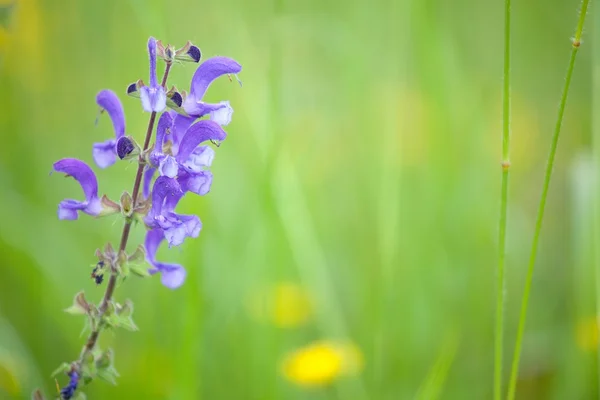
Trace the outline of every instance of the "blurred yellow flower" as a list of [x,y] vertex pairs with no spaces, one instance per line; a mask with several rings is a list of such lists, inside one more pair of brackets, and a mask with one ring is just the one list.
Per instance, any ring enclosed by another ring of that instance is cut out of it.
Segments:
[[251,303],[251,313],[258,319],[268,320],[277,326],[283,328],[292,328],[302,325],[308,321],[312,315],[313,307],[311,299],[307,291],[301,286],[297,284],[289,282],[281,282],[268,289],[253,296]]
[[598,319],[597,317],[589,317],[579,321],[576,327],[576,342],[579,348],[585,351],[595,351],[598,347],[599,342]]
[[358,373],[362,370],[363,364],[363,358],[362,354],[357,346],[348,342],[318,341],[297,350],[287,356],[283,361],[282,370],[284,376],[293,383],[302,386],[310,387],[327,385],[331,383],[339,377],[353,375]]
[[0,395],[6,394],[13,398],[22,393],[19,382],[17,377],[14,372],[14,367],[4,363],[0,363]]

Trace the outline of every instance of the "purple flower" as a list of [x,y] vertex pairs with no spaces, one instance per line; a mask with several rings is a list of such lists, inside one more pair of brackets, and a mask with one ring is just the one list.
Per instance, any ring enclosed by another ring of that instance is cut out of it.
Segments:
[[124,136],[125,130],[125,119],[122,105],[116,94],[110,90],[102,90],[96,97],[97,104],[101,107],[102,111],[106,111],[109,115],[113,124],[115,135],[115,139],[110,139],[101,143],[95,143],[93,146],[93,157],[96,164],[101,168],[105,168],[115,163],[116,159],[116,151],[115,147],[118,139]]
[[[216,123],[210,120],[201,120],[190,126],[185,123],[179,125],[186,128],[185,134],[182,136],[177,125],[177,115],[173,121],[170,113],[164,113],[159,120],[155,147],[150,157],[151,166],[145,171],[143,191],[144,196],[148,197],[152,177],[157,169],[161,176],[166,176],[170,178],[176,178],[184,192],[190,191],[203,196],[209,192],[212,181],[212,173],[206,170],[211,164],[214,157],[214,151],[209,146],[201,146],[200,144],[207,141],[223,141],[226,137],[225,131]],[[174,156],[162,154],[162,144],[165,139],[167,130],[171,131],[171,151]]]
[[62,400],[67,400],[71,399],[74,395],[78,385],[79,380],[79,376],[77,372],[73,371],[69,373],[70,380],[67,386],[66,386],[60,390],[60,395]]
[[154,183],[152,194],[152,206],[148,214],[145,219],[146,225],[153,229],[160,228],[170,247],[181,245],[186,237],[196,237],[199,235],[202,225],[198,217],[194,215],[184,215],[175,213],[174,210],[177,204],[184,194],[177,180],[164,176],[160,176]]
[[175,289],[182,285],[186,276],[186,271],[181,265],[177,264],[164,263],[156,261],[155,257],[158,249],[161,243],[165,238],[163,232],[159,229],[152,229],[147,232],[145,240],[146,258],[148,262],[154,267],[148,270],[152,274],[159,272],[161,275],[161,281],[163,285],[171,289]]
[[166,94],[164,88],[158,84],[156,74],[156,40],[151,36],[148,41],[148,46],[150,69],[150,85],[141,87],[140,89],[140,93],[143,109],[148,112],[162,112],[166,107]]
[[210,119],[223,126],[227,125],[231,121],[231,117],[233,110],[227,100],[216,104],[206,103],[202,100],[208,88],[213,81],[219,77],[226,74],[236,74],[242,71],[241,65],[234,60],[226,57],[213,57],[203,62],[197,69],[193,76],[190,91],[183,104],[183,108],[187,114],[194,118],[198,118],[208,114],[210,115]]
[[71,199],[66,199],[59,203],[58,212],[59,219],[64,220],[74,220],[78,219],[78,210],[90,215],[97,216],[102,210],[102,206],[101,201],[98,197],[98,185],[96,177],[91,168],[84,162],[80,160],[71,158],[65,158],[54,163],[53,167],[54,171],[60,172],[72,177],[81,185],[85,196],[85,201],[79,201]]

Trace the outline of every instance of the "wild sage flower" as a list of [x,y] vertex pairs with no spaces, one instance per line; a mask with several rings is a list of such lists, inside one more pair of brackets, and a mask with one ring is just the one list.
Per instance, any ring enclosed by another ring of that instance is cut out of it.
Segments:
[[84,162],[80,160],[72,158],[65,158],[54,163],[53,167],[54,171],[58,172],[65,173],[67,177],[73,177],[81,186],[85,196],[85,201],[81,201],[70,199],[66,199],[59,203],[58,212],[59,219],[75,220],[78,219],[78,211],[94,216],[99,215],[102,210],[102,206],[101,201],[98,197],[98,186],[97,179],[92,169]]
[[148,112],[162,112],[166,107],[166,93],[164,88],[160,85],[158,83],[156,75],[156,41],[152,36],[148,41],[148,47],[150,71],[150,85],[148,86],[142,85],[140,89],[140,95],[142,102],[143,109]]
[[[234,60],[223,57],[215,57],[203,63],[196,71],[192,80],[190,95],[181,95],[174,88],[167,92],[165,84],[174,61],[200,62],[201,50],[190,43],[177,50],[150,37],[148,41],[150,79],[148,87],[140,80],[128,86],[127,94],[140,98],[144,110],[152,113],[142,149],[132,136],[125,136],[125,117],[122,104],[116,94],[109,90],[101,90],[96,97],[96,103],[111,117],[115,137],[93,145],[92,157],[99,168],[106,168],[120,159],[136,160],[138,165],[133,193],[123,192],[118,203],[98,194],[98,182],[94,171],[83,161],[73,158],[65,158],[54,163],[53,170],[74,178],[83,190],[85,200],[65,199],[58,204],[58,219],[76,220],[81,212],[97,217],[119,213],[125,222],[119,246],[109,243],[96,251],[96,260],[90,275],[99,286],[107,276],[106,292],[98,305],[88,302],[82,291],[75,296],[73,304],[66,311],[72,314],[84,314],[87,318],[87,327],[91,332],[78,359],[62,365],[55,373],[66,373],[70,381],[60,392],[60,399],[71,399],[78,395],[82,386],[97,378],[115,383],[118,375],[113,365],[113,352],[109,349],[102,351],[97,348],[97,338],[103,330],[113,328],[138,329],[132,319],[133,304],[129,299],[120,304],[113,299],[114,289],[131,274],[146,276],[160,273],[163,286],[173,289],[181,286],[185,281],[186,271],[181,265],[156,261],[156,253],[163,240],[171,247],[180,245],[188,237],[197,237],[203,227],[198,216],[178,214],[174,209],[188,191],[204,196],[209,191],[213,176],[207,169],[212,163],[215,153],[205,142],[219,143],[227,137],[222,127],[229,124],[233,110],[227,100],[216,104],[203,103],[202,99],[211,82],[225,74],[238,74],[242,67]],[[129,235],[135,221],[143,222],[147,230],[145,241],[130,253],[127,249]],[[157,56],[165,61],[166,67],[161,83],[156,79]],[[161,112],[156,129],[154,145],[149,147],[157,115]],[[155,171],[159,171],[159,177],[152,183]],[[140,266],[140,260],[144,260],[148,263]],[[198,119],[208,115],[208,119]]]
[[125,135],[125,118],[122,104],[116,94],[110,90],[102,90],[96,97],[96,103],[101,107],[101,112],[106,111],[111,119],[113,124],[115,134],[115,138],[101,143],[95,143],[93,146],[93,157],[96,164],[101,168],[105,168],[115,163],[117,153],[116,149],[117,141]]
[[146,256],[147,262],[154,267],[149,270],[150,274],[161,273],[161,281],[163,285],[169,288],[174,289],[182,285],[186,276],[186,271],[181,265],[156,261],[156,253],[161,243],[165,238],[165,236],[161,229],[152,229],[147,232],[145,240]]
[[197,69],[193,76],[189,95],[187,95],[183,103],[183,107],[186,113],[192,117],[197,118],[210,114],[210,118],[221,125],[227,125],[230,121],[233,110],[227,100],[216,104],[206,103],[202,100],[208,88],[214,80],[221,76],[228,74],[238,74],[241,70],[241,65],[234,60],[226,57],[213,57],[203,62]]

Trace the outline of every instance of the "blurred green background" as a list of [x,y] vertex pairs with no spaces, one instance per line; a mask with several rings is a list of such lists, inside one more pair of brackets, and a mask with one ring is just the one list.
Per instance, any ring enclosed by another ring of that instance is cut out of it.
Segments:
[[[171,292],[157,279],[131,279],[117,290],[116,299],[132,298],[140,331],[101,335],[100,347],[113,347],[120,376],[116,387],[97,381],[85,389],[88,399],[489,399],[492,391],[494,299],[500,172],[503,1],[368,0],[142,1],[19,0],[0,20],[0,399],[26,399],[36,386],[49,395],[57,393],[50,374],[61,362],[75,359],[84,343],[81,319],[62,312],[82,288],[90,299],[100,299],[105,286],[96,287],[89,275],[95,249],[119,238],[123,223],[117,218],[58,221],[55,207],[64,197],[81,198],[80,188],[72,181],[49,173],[54,160],[75,156],[92,164],[91,145],[114,135],[107,115],[95,127],[97,91],[107,87],[119,93],[126,111],[127,133],[142,139],[148,119],[137,100],[123,96],[127,84],[147,76],[146,40],[151,35],[180,47],[190,39],[208,56],[230,55],[243,65],[242,88],[222,77],[208,90],[207,101],[230,100],[236,112],[213,164],[214,182],[208,197],[187,197],[178,209],[199,215],[204,225],[200,237],[174,249],[161,248],[158,259],[182,263],[189,271],[184,287]],[[600,89],[599,9],[591,6],[568,103],[537,263],[519,379],[518,399],[589,399],[598,397],[597,273],[598,177],[595,161],[600,145],[600,125],[592,119]],[[578,1],[514,1],[512,154],[508,238],[505,377],[512,354],[517,318],[543,173],[579,6]],[[354,375],[335,376],[319,387],[308,387],[284,374],[282,364],[289,353],[321,340],[347,340],[358,348],[363,362]],[[97,170],[101,191],[114,198],[131,187],[136,166],[122,162],[106,170]],[[168,82],[187,90],[195,65],[175,66]],[[143,241],[143,228],[136,228],[129,248]]]

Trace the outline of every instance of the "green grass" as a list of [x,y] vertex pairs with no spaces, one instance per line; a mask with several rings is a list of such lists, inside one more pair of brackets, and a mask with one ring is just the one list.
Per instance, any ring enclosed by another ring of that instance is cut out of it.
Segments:
[[[227,141],[216,152],[213,189],[207,197],[184,199],[181,212],[199,214],[204,224],[201,236],[177,249],[161,249],[158,257],[185,265],[189,276],[181,289],[169,292],[157,279],[129,281],[115,292],[118,299],[132,298],[139,332],[102,335],[100,345],[114,347],[120,377],[117,388],[98,382],[87,388],[88,399],[318,399],[491,398],[493,394],[495,281],[499,197],[498,162],[501,158],[502,88],[502,2],[385,1],[367,2],[245,2],[229,0],[212,4],[179,0],[171,2],[56,2],[45,0],[22,0],[15,10],[7,30],[0,30],[0,183],[0,399],[17,382],[16,398],[26,398],[35,386],[54,394],[51,372],[62,362],[77,357],[83,343],[80,320],[61,312],[82,288],[89,298],[99,300],[103,291],[88,278],[95,249],[108,241],[118,242],[122,225],[119,219],[58,221],[55,212],[60,199],[81,196],[74,182],[49,173],[54,160],[71,155],[91,162],[91,143],[111,137],[113,129],[105,115],[95,127],[97,91],[108,87],[120,93],[137,78],[147,79],[146,40],[151,35],[179,45],[190,39],[201,47],[205,56],[228,55],[243,63],[243,88],[222,79],[209,88],[208,101],[230,100],[235,110]],[[573,80],[558,153],[545,221],[530,306],[519,378],[519,398],[593,398],[597,393],[596,352],[577,345],[576,326],[595,315],[596,295],[591,267],[595,253],[581,250],[591,228],[573,198],[595,205],[592,194],[574,192],[583,178],[569,172],[581,155],[592,152],[591,51],[583,46]],[[535,224],[536,200],[562,85],[572,23],[562,16],[573,14],[578,2],[533,2],[514,6],[510,214],[508,221],[505,332],[514,332],[530,242]],[[280,362],[288,352],[318,339],[347,337],[359,345],[365,357],[364,371],[356,377],[339,380],[329,390],[298,388],[280,376]],[[248,298],[283,280],[296,282],[313,292],[316,315],[306,325],[293,329],[279,328],[249,313]],[[115,198],[130,187],[136,166],[122,163],[98,172],[101,190]],[[128,133],[142,139],[147,119],[137,100],[123,96]],[[175,68],[169,81],[186,90],[193,66]],[[143,229],[136,228],[130,240],[132,247],[143,239]],[[505,348],[512,348],[514,338],[507,334]],[[591,33],[585,45],[595,49]]]

